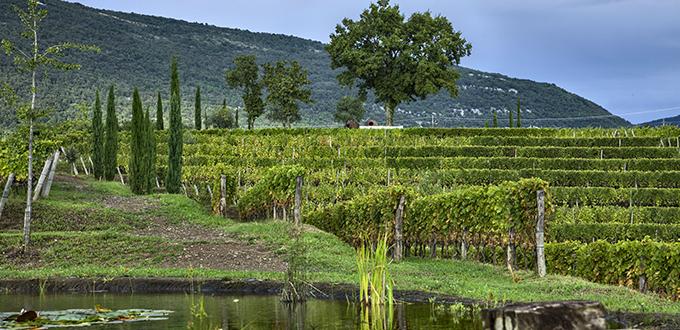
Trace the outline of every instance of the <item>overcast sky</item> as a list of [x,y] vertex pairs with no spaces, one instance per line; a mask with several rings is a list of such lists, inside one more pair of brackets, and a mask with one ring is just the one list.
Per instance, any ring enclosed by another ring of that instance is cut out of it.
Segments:
[[[675,0],[402,0],[393,0],[406,13],[429,10],[447,17],[473,46],[472,56],[464,59],[462,64],[471,68],[545,82],[550,82],[589,99],[635,123],[680,114],[680,1]],[[327,42],[336,24],[344,17],[356,18],[369,4],[370,0],[228,0],[77,0],[83,4],[99,8],[155,15],[255,31],[287,34]]]

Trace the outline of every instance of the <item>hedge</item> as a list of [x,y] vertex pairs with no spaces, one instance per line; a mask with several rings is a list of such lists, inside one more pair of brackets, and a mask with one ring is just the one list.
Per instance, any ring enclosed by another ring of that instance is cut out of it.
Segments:
[[580,277],[590,281],[606,284],[617,285],[637,289],[640,276],[645,275],[648,289],[655,292],[666,294],[673,298],[677,298],[680,291],[680,243],[672,243],[656,242],[649,239],[644,240],[626,241],[615,243],[600,241],[587,244],[578,242],[548,243],[545,247],[548,272],[555,274],[567,275]]

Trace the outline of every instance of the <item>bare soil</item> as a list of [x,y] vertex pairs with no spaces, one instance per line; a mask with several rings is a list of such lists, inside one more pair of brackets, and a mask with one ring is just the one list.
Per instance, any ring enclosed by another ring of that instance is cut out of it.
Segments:
[[247,242],[215,229],[193,224],[170,224],[165,219],[156,217],[150,226],[135,233],[139,235],[161,237],[173,241],[182,243],[184,247],[181,254],[173,260],[166,260],[162,266],[176,268],[202,268],[228,270],[266,271],[283,271],[287,268],[284,261],[260,244]]
[[[284,261],[261,244],[245,241],[216,229],[194,224],[171,222],[150,212],[160,207],[158,200],[143,196],[127,196],[109,195],[98,201],[103,207],[140,215],[148,219],[150,224],[145,228],[135,230],[132,234],[143,236],[149,236],[160,237],[183,247],[180,254],[173,258],[166,259],[160,266],[170,268],[201,268],[225,270],[256,271],[284,271],[287,265]],[[41,263],[40,249],[34,249],[29,253],[25,254],[18,248],[13,247],[0,252],[0,261],[23,268],[30,267],[39,267]],[[55,181],[67,184],[81,191],[89,189],[87,182],[77,177],[62,175],[57,175]],[[81,221],[76,218],[87,217],[87,213],[73,215],[72,221]],[[13,221],[14,226],[5,229],[19,230],[20,226]],[[18,211],[13,220],[20,215]]]

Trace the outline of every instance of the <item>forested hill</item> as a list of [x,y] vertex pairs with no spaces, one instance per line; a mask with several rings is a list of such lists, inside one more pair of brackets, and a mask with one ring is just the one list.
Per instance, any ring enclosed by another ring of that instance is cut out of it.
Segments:
[[677,116],[659,119],[641,124],[639,125],[642,126],[656,126],[669,125],[673,125],[680,126],[680,115]]
[[[51,115],[53,119],[71,118],[77,115],[80,104],[91,104],[97,88],[104,90],[111,84],[115,84],[123,119],[129,116],[130,97],[134,86],[140,89],[146,105],[155,107],[154,94],[160,90],[167,101],[169,88],[169,64],[171,56],[178,55],[185,116],[188,124],[193,105],[194,86],[201,85],[204,105],[210,111],[226,97],[229,104],[235,107],[241,103],[236,91],[227,90],[224,80],[224,72],[231,64],[234,57],[241,54],[255,54],[260,62],[282,60],[297,60],[309,71],[315,103],[303,109],[301,125],[333,126],[332,116],[337,100],[349,92],[338,86],[322,43],[289,36],[218,27],[158,17],[94,9],[78,4],[54,0],[47,0],[48,15],[40,38],[44,45],[64,41],[70,41],[98,45],[102,50],[101,54],[71,55],[68,59],[83,64],[82,71],[66,73],[52,73],[41,81],[40,106],[54,109]],[[499,126],[507,125],[507,110],[515,110],[517,97],[521,98],[523,126],[628,126],[628,122],[618,117],[607,117],[611,114],[597,104],[550,84],[517,79],[501,75],[460,68],[460,96],[454,100],[444,93],[416,102],[399,106],[394,123],[409,126],[429,126],[434,116],[437,126],[483,126],[485,121],[491,119],[494,108],[499,112]],[[16,38],[20,27],[18,19],[10,7],[12,3],[25,7],[24,0],[1,0],[0,5],[0,36]],[[8,80],[15,86],[20,84],[27,86],[24,76],[15,71],[6,57],[2,56],[0,62],[0,80]],[[2,126],[12,125],[15,120],[12,111],[2,110]],[[383,116],[378,105],[371,105],[368,116],[380,120]],[[563,119],[583,116],[597,116],[585,119]],[[334,26],[329,25],[329,34]],[[542,118],[535,121],[530,118]]]

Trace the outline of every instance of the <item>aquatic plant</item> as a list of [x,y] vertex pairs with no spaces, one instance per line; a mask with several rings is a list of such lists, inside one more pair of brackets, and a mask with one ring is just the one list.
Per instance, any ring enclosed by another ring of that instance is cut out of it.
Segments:
[[0,329],[34,329],[38,328],[43,329],[71,326],[86,326],[113,323],[137,321],[165,320],[173,312],[166,310],[130,309],[126,310],[114,310],[106,309],[98,306],[93,309],[71,309],[59,311],[22,311],[19,313],[0,313]]
[[362,329],[392,329],[394,295],[393,297],[393,283],[388,268],[389,261],[387,254],[388,250],[387,235],[383,235],[378,241],[375,250],[363,244],[357,251],[357,268],[359,276],[359,287],[361,311],[362,323]]

